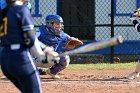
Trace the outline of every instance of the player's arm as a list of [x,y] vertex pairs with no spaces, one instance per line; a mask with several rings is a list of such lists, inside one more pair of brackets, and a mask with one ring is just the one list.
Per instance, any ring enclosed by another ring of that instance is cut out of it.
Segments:
[[40,44],[38,40],[35,36],[35,32],[33,30],[29,29],[23,32],[24,34],[24,42],[27,48],[28,47],[29,48],[32,55],[33,56],[38,58],[38,61],[42,61],[45,60],[46,56],[45,58],[45,54],[42,50],[40,46]]
[[[38,62],[37,64],[38,66],[49,67],[55,64],[55,62],[59,62],[59,59],[61,58],[57,57],[58,55],[58,53],[54,52],[52,48],[48,47],[38,40],[37,37],[35,37],[34,31],[26,31],[28,32],[24,32],[24,36],[27,36],[23,38],[25,38],[25,42],[26,46],[30,48],[30,51],[33,57],[36,57]],[[41,63],[48,63],[44,65],[44,64]],[[43,51],[42,49],[43,47]]]
[[22,23],[22,27],[23,31],[24,42],[27,48],[28,47],[29,48],[32,55],[38,58],[39,61],[41,61],[45,60],[45,55],[40,46],[38,40],[35,36],[34,26],[31,15],[29,9],[25,6],[24,5],[21,9],[21,12],[18,14],[20,15],[19,19],[20,19]]
[[[39,62],[44,62],[49,63],[54,61],[52,60],[58,60],[57,56],[59,55],[56,53],[53,52],[55,51],[48,51],[52,54],[51,55],[47,55],[49,54],[45,52],[47,51],[43,51],[40,46],[40,44],[36,36],[35,35],[34,27],[33,23],[31,19],[32,19],[31,15],[28,9],[26,7],[21,10],[25,12],[21,13],[22,27],[24,35],[23,34],[24,40],[25,45],[29,48],[32,55],[36,57]],[[49,61],[48,56],[52,56],[50,60]],[[46,62],[47,61],[49,62]]]
[[[58,57],[58,53],[54,52],[52,48],[46,46],[37,39],[37,36],[36,38],[33,30],[28,31],[24,32],[25,43],[28,48],[29,48],[31,53],[33,57],[36,57],[38,62],[36,64],[38,65],[36,66],[45,67],[47,68],[53,66],[54,64],[59,62],[60,58]],[[43,46],[44,50],[43,51],[41,46]]]
[[[39,44],[43,51],[46,47],[48,47],[48,46],[44,44],[44,43],[39,40],[38,39],[39,42]],[[38,38],[39,38],[41,34],[40,29],[41,28],[38,28],[35,33],[35,36]]]

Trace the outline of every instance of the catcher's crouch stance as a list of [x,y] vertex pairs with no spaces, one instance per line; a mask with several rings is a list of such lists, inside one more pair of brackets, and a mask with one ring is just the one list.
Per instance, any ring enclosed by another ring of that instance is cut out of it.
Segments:
[[[137,9],[134,13],[130,18],[130,19],[132,22],[137,31],[140,32],[140,23],[138,21],[140,17],[140,9]],[[136,66],[135,71],[128,75],[127,78],[130,79],[134,79],[139,77],[140,67],[140,59],[139,59]]]
[[[65,33],[64,34],[63,28],[64,30],[63,20],[61,16],[57,15],[48,15],[45,20],[46,21],[46,25],[42,24],[36,32],[36,36],[38,37],[38,40],[46,46],[50,46],[53,47],[54,51],[58,52],[60,54],[64,52],[72,49],[83,44],[83,42],[76,38],[72,37]],[[60,62],[55,64],[46,71],[50,76],[55,79],[59,79],[60,78],[57,74],[64,69],[69,65],[70,59],[68,55],[65,56],[60,58]],[[46,73],[41,73],[42,71],[42,69],[40,69],[40,74],[44,74]],[[42,46],[43,48],[43,45]]]

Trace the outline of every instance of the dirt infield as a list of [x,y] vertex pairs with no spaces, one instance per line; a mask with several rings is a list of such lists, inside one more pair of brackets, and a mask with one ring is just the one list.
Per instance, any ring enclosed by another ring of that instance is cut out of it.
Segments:
[[[140,93],[140,81],[139,79],[135,80],[131,80],[123,79],[123,77],[124,77],[132,71],[133,70],[121,70],[116,69],[112,70],[65,70],[60,73],[61,79],[59,80],[55,80],[51,79],[48,75],[42,76],[41,77],[42,79],[42,83],[43,93]],[[0,80],[0,93],[21,93],[11,84],[13,83],[9,82],[5,77],[4,79],[2,75],[0,75],[1,79]]]

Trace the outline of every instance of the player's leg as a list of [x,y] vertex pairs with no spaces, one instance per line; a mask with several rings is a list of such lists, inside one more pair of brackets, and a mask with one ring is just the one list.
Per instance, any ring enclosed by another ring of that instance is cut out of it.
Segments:
[[23,93],[42,93],[41,84],[41,82],[38,71],[37,70],[33,72],[31,73],[33,74],[25,75],[26,76],[21,76],[19,81],[20,81],[21,84],[24,91]]
[[[22,93],[42,93],[41,84],[41,82],[40,77],[34,62],[30,54],[26,49],[24,50],[20,49],[22,50],[17,50],[9,51],[6,53],[11,55],[5,55],[3,56],[2,54],[2,68],[3,66],[6,70],[7,68],[8,73],[9,73],[19,82],[16,82],[12,79],[14,78],[8,78],[16,85],[14,86],[18,86],[19,90],[20,89]],[[4,56],[6,57],[6,60],[3,59],[5,59]]]
[[139,59],[136,66],[135,71],[128,75],[127,78],[130,79],[134,79],[139,77],[140,69],[140,59]]
[[20,71],[21,72],[17,73],[18,79],[20,83],[22,86],[23,91],[25,91],[22,93],[42,93],[41,85],[41,81],[38,71],[32,58],[29,52],[22,52],[22,54],[20,56],[22,60],[18,61],[21,62],[23,62],[17,70],[19,69]]
[[[6,77],[8,79],[21,91],[22,91],[21,87],[16,77],[14,77],[10,71],[11,71],[10,67],[11,69],[11,64],[13,64],[13,62],[11,58],[11,51],[4,50],[6,49],[4,48],[2,52],[1,50],[1,59],[0,57],[1,61],[1,69],[3,73]],[[16,73],[15,71],[14,73]]]
[[1,64],[1,57],[2,53],[1,55],[3,47],[0,46],[0,66]]
[[48,73],[51,77],[52,75],[52,78],[57,79],[61,78],[58,76],[58,73],[63,70],[67,67],[68,67],[69,63],[70,63],[70,59],[69,56],[64,56],[66,57],[61,57],[60,60],[61,61],[57,64],[56,64],[47,70],[47,75]]
[[17,79],[10,74],[7,70],[3,68],[3,65],[1,68],[3,73],[7,78],[8,79],[21,91],[22,93],[22,90],[20,84]]

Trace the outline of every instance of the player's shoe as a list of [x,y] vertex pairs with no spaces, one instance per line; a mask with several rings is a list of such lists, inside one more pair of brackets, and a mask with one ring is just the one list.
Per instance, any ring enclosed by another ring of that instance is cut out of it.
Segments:
[[42,68],[39,68],[38,70],[40,75],[46,75],[46,70]]
[[125,78],[130,79],[132,79],[130,80],[135,79],[139,77],[139,73],[137,72],[133,72],[130,74]]
[[50,71],[50,69],[49,69],[45,72],[52,77],[54,79],[60,79],[60,76],[56,74],[57,75],[52,74]]

